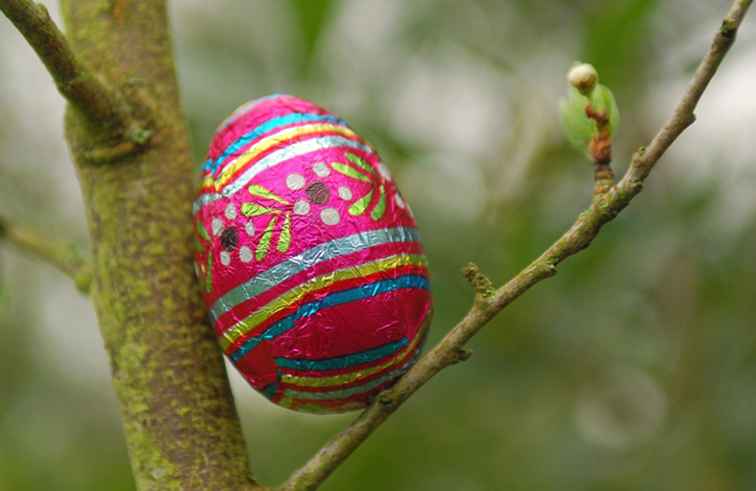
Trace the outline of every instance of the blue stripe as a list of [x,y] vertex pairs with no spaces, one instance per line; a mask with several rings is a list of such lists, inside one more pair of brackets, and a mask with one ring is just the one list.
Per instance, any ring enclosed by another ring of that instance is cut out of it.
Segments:
[[317,360],[276,358],[276,363],[279,367],[297,370],[309,371],[318,370],[334,370],[347,368],[353,365],[358,365],[372,362],[393,354],[408,345],[408,340],[406,337],[399,340],[373,349],[338,357]]
[[214,160],[210,159],[203,164],[203,170],[210,170],[213,174],[221,164],[230,156],[235,153],[248,143],[268,132],[276,128],[287,125],[304,122],[325,121],[346,126],[347,122],[335,116],[310,113],[293,113],[287,115],[271,119],[244,134],[224,150],[223,154]]
[[320,244],[293,257],[289,258],[258,274],[248,281],[237,286],[225,294],[214,303],[209,312],[211,318],[214,323],[220,316],[244,302],[276,286],[285,280],[318,264],[345,255],[361,251],[376,246],[390,243],[415,242],[421,240],[415,228],[396,227],[361,232]]
[[269,399],[271,399],[278,391],[279,387],[279,383],[278,382],[274,382],[267,385],[263,388],[261,392]]
[[294,327],[297,321],[310,316],[325,308],[360,300],[399,289],[413,288],[428,289],[429,283],[427,277],[416,275],[407,275],[396,278],[378,281],[351,289],[335,292],[319,300],[302,305],[292,314],[282,319],[271,326],[260,335],[248,339],[245,343],[229,356],[231,360],[235,362],[264,341],[272,340]]
[[[216,130],[216,133],[220,132],[230,124],[262,102],[270,100],[276,99],[287,94],[273,93],[272,94],[248,101],[243,104],[236,109],[220,124]],[[213,173],[214,173],[217,167],[213,165],[213,159],[208,159],[203,164],[202,169],[212,169]]]
[[368,392],[384,384],[397,378],[407,372],[419,357],[420,350],[416,349],[410,360],[400,367],[387,373],[380,377],[346,389],[324,392],[318,392],[300,391],[292,389],[288,389],[284,390],[284,396],[296,399],[317,400],[335,400],[346,399],[355,395]]

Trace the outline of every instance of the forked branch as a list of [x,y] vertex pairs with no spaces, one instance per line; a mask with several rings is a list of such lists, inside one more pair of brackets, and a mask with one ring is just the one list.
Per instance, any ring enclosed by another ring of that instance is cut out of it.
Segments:
[[30,0],[0,0],[0,9],[16,27],[35,51],[44,64],[54,80],[59,92],[74,106],[80,110],[96,128],[103,128],[108,136],[117,140],[108,150],[96,149],[94,156],[101,156],[100,160],[110,160],[134,151],[146,143],[150,136],[150,131],[133,114],[132,109],[118,92],[111,89],[84,65],[71,48],[63,34],[51,18],[46,8],[42,5]]
[[92,282],[93,275],[92,266],[89,260],[85,258],[74,244],[48,238],[26,227],[11,223],[0,217],[0,238],[14,245],[19,249],[32,255],[52,265],[72,279],[79,290],[83,293],[88,293]]
[[477,267],[469,266],[465,272],[476,290],[476,300],[462,320],[457,323],[437,345],[428,352],[390,389],[386,391],[351,424],[330,441],[280,487],[280,491],[299,491],[314,490],[377,428],[409,397],[445,367],[465,359],[469,354],[463,347],[483,326],[504,308],[540,281],[555,275],[559,264],[589,246],[604,225],[618,215],[641,190],[643,183],[657,162],[676,139],[695,120],[694,110],[703,93],[735,39],[736,32],[753,0],[735,0],[726,16],[709,49],[696,71],[688,88],[670,118],[647,147],[636,152],[623,178],[605,192],[595,195],[590,206],[580,214],[571,227],[539,257],[504,285],[489,294],[489,285]]

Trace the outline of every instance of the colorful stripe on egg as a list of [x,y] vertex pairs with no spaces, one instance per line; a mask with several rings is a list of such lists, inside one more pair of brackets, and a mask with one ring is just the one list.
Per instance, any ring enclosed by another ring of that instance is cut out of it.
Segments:
[[311,103],[291,96],[275,95],[246,104],[225,121],[218,130],[203,168],[202,190],[194,204],[198,250],[195,264],[215,331],[224,352],[252,385],[281,406],[309,412],[334,412],[362,408],[412,366],[420,353],[432,310],[427,265],[413,216],[377,153],[342,120]]

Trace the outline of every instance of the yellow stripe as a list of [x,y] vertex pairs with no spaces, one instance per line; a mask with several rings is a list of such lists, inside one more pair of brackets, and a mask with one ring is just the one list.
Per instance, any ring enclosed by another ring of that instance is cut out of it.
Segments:
[[283,396],[278,402],[278,404],[286,408],[293,409],[292,406],[293,400],[288,396]]
[[406,347],[383,364],[355,372],[327,377],[316,377],[298,376],[287,374],[282,375],[282,382],[289,384],[305,387],[316,387],[339,386],[354,382],[368,377],[383,370],[388,367],[396,363],[406,355],[414,351],[418,345],[422,337],[423,332],[418,332],[412,342]]
[[262,153],[285,140],[314,133],[325,131],[331,131],[349,137],[355,137],[357,136],[353,131],[346,127],[332,124],[319,124],[311,124],[288,128],[273,134],[253,144],[247,151],[236,158],[225,167],[216,181],[211,174],[204,179],[203,186],[208,187],[214,184],[216,191],[220,191],[223,186],[229,181],[238,170]]
[[224,351],[237,340],[280,310],[298,302],[307,294],[327,287],[337,282],[357,278],[407,265],[420,266],[428,266],[424,255],[397,254],[388,257],[354,266],[349,266],[314,278],[293,288],[259,309],[249,316],[238,322],[224,333],[220,343]]
[[[309,401],[305,403],[301,400],[291,400],[291,408],[297,411],[315,414],[331,414],[345,412],[360,409],[364,409],[364,405],[356,401],[350,401],[347,403],[340,404],[335,408],[319,401]],[[293,405],[296,401],[296,406]]]

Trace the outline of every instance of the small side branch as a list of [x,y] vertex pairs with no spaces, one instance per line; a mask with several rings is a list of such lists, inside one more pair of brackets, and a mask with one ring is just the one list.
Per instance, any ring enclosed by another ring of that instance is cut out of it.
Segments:
[[19,225],[11,223],[0,217],[0,238],[12,244],[18,248],[52,265],[72,279],[79,290],[85,294],[89,292],[93,277],[93,269],[90,261],[84,258],[78,249],[74,244],[47,238],[34,231]]
[[493,282],[481,270],[479,266],[476,263],[470,262],[463,268],[463,274],[474,290],[476,294],[476,301],[484,302],[494,294],[495,290]]
[[104,128],[107,134],[120,142],[114,146],[118,153],[107,155],[111,159],[126,155],[137,150],[149,140],[151,133],[132,113],[131,109],[122,96],[107,86],[79,60],[43,5],[30,0],[1,0],[0,9],[16,27],[35,51],[44,64],[54,80],[59,91],[68,101],[82,112],[94,126]]
[[554,275],[559,264],[589,246],[603,226],[619,214],[641,190],[643,182],[663,154],[682,132],[694,121],[693,112],[701,96],[733,42],[737,31],[752,0],[735,0],[712,44],[672,116],[647,147],[636,152],[625,175],[618,183],[595,195],[590,207],[581,213],[571,227],[538,258],[500,288],[491,292],[491,283],[475,265],[466,267],[465,274],[476,290],[476,298],[486,300],[475,302],[465,316],[391,388],[383,393],[348,427],[333,438],[278,489],[282,491],[311,491],[317,489],[340,464],[411,395],[443,369],[469,356],[463,346],[488,323],[494,316],[536,284]]

